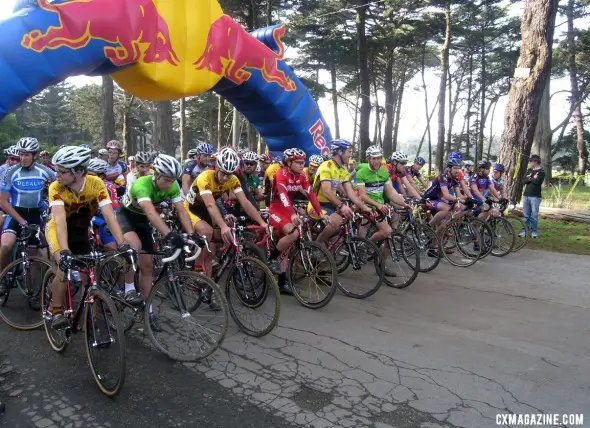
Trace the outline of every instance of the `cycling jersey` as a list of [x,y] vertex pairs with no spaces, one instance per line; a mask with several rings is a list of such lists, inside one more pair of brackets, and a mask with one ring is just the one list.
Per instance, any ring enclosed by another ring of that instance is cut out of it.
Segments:
[[443,199],[441,189],[442,187],[446,187],[451,195],[454,194],[454,190],[460,185],[459,179],[457,177],[456,179],[452,177],[449,170],[447,169],[439,176],[432,180],[430,187],[426,190],[423,197],[428,199],[433,200]]
[[201,173],[209,168],[209,165],[201,166],[200,163],[194,160],[189,160],[185,165],[183,171],[183,175],[189,174],[192,180],[194,180]]
[[105,186],[110,196],[113,208],[115,211],[118,210],[119,206],[119,200],[117,194],[117,190],[114,184],[114,183],[111,182],[107,180],[103,180],[105,184]]
[[155,206],[163,202],[169,201],[173,203],[181,202],[180,188],[177,182],[175,180],[169,189],[164,191],[158,190],[154,182],[154,177],[151,175],[141,177],[134,181],[129,191],[124,196],[121,202],[126,209],[136,214],[145,215],[143,209],[139,203],[145,201],[149,201]]
[[319,203],[328,203],[330,202],[326,197],[322,188],[321,183],[325,181],[330,181],[332,190],[334,193],[343,183],[350,182],[350,175],[347,168],[339,165],[331,159],[321,164],[316,174],[316,179],[313,187],[318,199]]
[[276,174],[282,167],[282,165],[278,163],[273,163],[273,164],[269,166],[265,172],[264,179],[266,181],[272,182]]
[[86,176],[84,184],[81,191],[77,195],[68,187],[59,185],[58,181],[54,181],[49,187],[49,203],[50,207],[59,206],[63,206],[68,220],[68,227],[70,222],[82,224],[87,228],[91,218],[98,208],[112,203],[105,185],[103,181],[99,178],[94,176]]
[[106,166],[105,174],[106,176],[110,176],[116,174],[117,174],[117,177],[123,174],[124,170],[124,168],[121,162],[117,161],[114,166],[110,165],[110,163],[107,163],[107,168]]
[[[505,182],[506,181],[502,178],[498,179],[500,180],[495,180],[491,174],[489,178],[492,184],[497,192],[501,194],[504,188]],[[488,188],[488,192],[483,196],[488,196],[491,192]]]
[[43,200],[46,197],[45,190],[47,184],[55,181],[55,173],[48,168],[38,163],[33,163],[30,168],[25,168],[18,164],[13,166],[7,170],[2,181],[2,192],[10,193],[12,206],[26,208],[39,208]]
[[389,172],[390,178],[392,182],[393,188],[398,192],[400,192],[401,179],[407,175],[406,172],[398,172],[394,166],[390,164],[386,164],[387,171]]
[[491,182],[488,176],[481,176],[478,174],[473,174],[470,180],[470,186],[474,185],[475,184],[481,194],[484,195],[489,188]]
[[420,171],[416,171],[412,166],[409,166],[405,168],[406,174],[407,177],[414,178],[421,178],[422,175],[421,175]]
[[381,204],[384,204],[384,188],[387,182],[391,182],[390,179],[389,173],[386,169],[381,167],[377,171],[372,170],[368,164],[360,164],[356,169],[356,185],[365,187],[368,197]]
[[201,195],[209,194],[212,195],[214,199],[218,199],[223,194],[230,191],[238,193],[243,191],[242,187],[238,178],[236,175],[232,175],[224,185],[218,183],[216,177],[216,171],[213,169],[209,169],[200,174],[193,182],[189,193],[186,198],[188,204],[192,207],[204,207],[205,205]]
[[[311,185],[313,186],[315,179],[316,175],[315,173],[313,174],[310,173],[309,167],[305,167],[303,171],[303,172],[307,177]],[[316,171],[317,173],[317,170]]]
[[244,174],[245,178],[246,181],[249,189],[258,189],[260,185],[260,180],[258,175],[256,172],[252,174]]

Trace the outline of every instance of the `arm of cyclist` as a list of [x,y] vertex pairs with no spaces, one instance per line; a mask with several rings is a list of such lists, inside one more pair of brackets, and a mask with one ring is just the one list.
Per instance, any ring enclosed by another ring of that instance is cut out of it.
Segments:
[[404,186],[399,188],[403,188],[407,189],[406,196],[408,192],[410,195],[416,199],[421,199],[422,196],[420,194],[416,189],[414,185],[410,183],[407,176],[401,178],[402,184]]
[[7,215],[15,219],[21,225],[26,223],[23,217],[18,214],[18,213],[10,203],[9,200],[11,194],[3,190],[0,196],[0,210],[4,212]]
[[64,205],[52,205],[51,209],[53,220],[54,218],[56,229],[56,234],[59,246],[62,252],[64,250],[69,250],[68,242],[67,229],[67,223],[66,214],[65,210]]
[[485,201],[485,197],[481,194],[475,183],[471,184],[471,191],[473,195],[477,198],[482,201]]
[[458,200],[458,197],[454,195],[451,195],[451,194],[448,189],[448,187],[444,186],[441,185],[440,189],[442,196],[444,199],[449,201],[454,202]]
[[403,207],[407,207],[404,197],[397,192],[390,181],[389,181],[385,184],[384,189],[384,193],[387,197],[390,203],[392,203],[397,206]]
[[466,197],[473,199],[473,195],[471,192],[469,187],[464,180],[461,180],[460,183],[461,189]]
[[215,199],[211,193],[201,193],[201,197],[213,221],[216,225],[220,227],[221,232],[221,236],[223,240],[226,244],[230,244],[233,240],[233,236],[232,231],[225,221],[216,203]]
[[190,174],[184,173],[182,176],[182,188],[184,195],[188,195],[190,191],[192,182]]
[[234,192],[241,206],[246,213],[250,218],[258,223],[262,228],[267,228],[267,224],[262,218],[258,209],[252,204],[243,191],[237,191],[237,188]]
[[501,195],[496,189],[492,182],[490,182],[488,187],[490,191],[494,198],[498,201],[501,199]]
[[182,201],[174,203],[178,217],[183,229],[186,233],[190,235],[194,232],[193,230],[192,223],[188,214],[185,209]]
[[385,205],[378,202],[374,200],[369,197],[366,191],[365,183],[358,183],[357,188],[359,192],[359,196],[362,201],[367,205],[373,206],[378,210],[385,215],[388,213],[388,207]]
[[366,205],[361,200],[356,194],[351,183],[352,182],[343,182],[342,186],[347,196],[351,201],[355,205],[363,212],[368,213],[372,213],[372,210]]

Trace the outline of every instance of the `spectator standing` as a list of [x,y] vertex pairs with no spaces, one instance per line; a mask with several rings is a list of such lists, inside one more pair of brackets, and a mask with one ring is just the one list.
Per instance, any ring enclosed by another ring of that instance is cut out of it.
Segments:
[[[532,238],[537,238],[538,234],[538,223],[539,209],[542,198],[542,185],[545,178],[545,172],[541,167],[541,158],[537,155],[531,155],[529,162],[529,168],[526,173],[524,180],[525,185],[523,209],[525,221],[525,225],[527,225],[530,231]],[[525,231],[521,231],[521,236],[524,236]]]

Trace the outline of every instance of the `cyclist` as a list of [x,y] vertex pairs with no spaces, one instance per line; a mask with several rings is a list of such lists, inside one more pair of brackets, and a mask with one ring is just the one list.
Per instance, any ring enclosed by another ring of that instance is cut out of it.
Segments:
[[[469,184],[469,180],[466,180],[463,171],[460,169],[458,173],[458,178],[461,186],[462,194],[469,198],[473,198],[470,188]],[[455,160],[461,164],[463,157],[462,153],[458,152],[451,152],[448,156],[448,160]],[[465,162],[471,162],[470,160]]]
[[129,156],[128,160],[127,158],[128,164],[128,173],[130,174],[136,172],[136,161],[135,156]]
[[[470,182],[471,191],[475,199],[483,203],[487,198],[483,195],[489,192],[492,196],[498,200],[501,198],[499,194],[496,190],[489,176],[490,172],[491,162],[483,160],[478,163],[476,173],[472,175]],[[482,220],[486,220],[490,214],[497,217],[499,214],[499,210],[493,209],[488,212],[482,212],[479,206],[474,213]]]
[[214,151],[212,146],[207,143],[201,143],[196,146],[194,159],[187,163],[183,170],[182,181],[182,189],[185,196],[189,194],[191,185],[198,175],[210,167],[210,158]]
[[[505,182],[503,176],[505,169],[504,164],[498,163],[494,166],[491,176],[490,174],[490,179],[496,191],[497,191],[501,198],[504,198],[503,193]],[[483,196],[487,196],[492,192],[488,192]]]
[[153,172],[151,169],[151,163],[153,158],[149,152],[137,152],[135,157],[136,161],[136,168],[135,172],[130,173],[127,177],[126,192],[129,192],[134,181],[136,181],[138,178],[153,174]]
[[313,186],[318,168],[324,161],[322,156],[317,154],[310,156],[309,161],[309,166],[303,169],[303,171],[307,176],[311,185]]
[[[52,161],[56,168],[56,180],[49,186],[49,201],[52,211],[51,218],[46,226],[46,236],[50,251],[61,271],[67,272],[71,265],[73,254],[88,254],[91,250],[88,233],[91,218],[96,211],[100,207],[105,220],[121,251],[129,249],[125,241],[120,227],[116,220],[111,201],[104,183],[99,178],[87,175],[87,168],[91,155],[91,149],[72,146],[66,146],[61,149],[53,156]],[[62,275],[56,274],[52,284],[52,298],[51,305],[53,318],[51,326],[55,329],[67,327],[68,321],[63,314],[66,282]]]
[[41,160],[42,165],[43,165],[51,169],[52,170],[54,170],[54,166],[52,165],[50,161],[50,157],[49,152],[45,151],[41,151],[39,155]]
[[262,194],[262,190],[260,186],[260,178],[257,170],[259,155],[252,151],[248,151],[242,155],[242,159],[244,166],[244,176],[249,192],[256,201],[260,201],[264,200],[264,195]]
[[469,183],[473,174],[474,174],[473,170],[474,166],[474,162],[470,160],[466,160],[464,163],[464,167],[462,171],[461,171],[464,178],[467,183]]
[[[109,163],[101,159],[95,158],[89,161],[87,168],[89,176],[97,176],[103,181],[107,190],[112,203],[112,207],[115,212],[117,212],[119,208],[119,202],[116,188],[113,183],[105,179],[105,173]],[[100,241],[104,246],[110,250],[116,250],[116,244],[115,239],[108,229],[100,208],[99,208],[92,219],[93,224],[99,228],[99,233]]]
[[[383,157],[382,149],[378,146],[369,146],[366,151],[367,164],[360,164],[356,170],[356,182],[360,198],[364,203],[373,207],[382,215],[389,215],[389,208],[384,199],[384,194],[390,203],[401,206],[406,206],[404,199],[393,187],[388,171],[380,165]],[[388,222],[384,221],[376,222],[378,231],[371,236],[371,240],[377,242],[382,241],[391,235],[392,229]]]
[[98,157],[103,160],[108,161],[109,159],[109,153],[107,149],[99,149],[98,152]]
[[264,192],[266,207],[270,206],[270,194],[272,186],[272,183],[277,172],[283,167],[282,160],[275,157],[272,161],[271,165],[266,168],[264,175]]
[[410,184],[406,170],[406,166],[408,162],[408,155],[400,151],[392,153],[389,166],[389,170],[393,186],[396,191],[404,196],[409,194],[416,199],[421,199],[421,196],[415,187]]
[[[46,186],[56,179],[53,171],[34,160],[39,149],[38,139],[26,137],[19,140],[16,147],[20,154],[20,163],[9,168],[2,181],[2,192],[0,196],[0,208],[7,216],[5,221],[1,238],[0,255],[0,272],[4,269],[9,262],[12,251],[16,241],[16,237],[26,230],[28,225],[41,225],[41,204],[46,198]],[[28,244],[34,246],[40,245],[37,237],[32,237]],[[5,294],[4,284],[0,284],[0,295]]]
[[[339,229],[343,222],[343,217],[350,218],[354,215],[351,208],[342,202],[341,202],[336,193],[337,189],[345,196],[360,210],[367,213],[372,213],[372,210],[361,201],[356,194],[351,184],[347,166],[352,154],[352,144],[349,140],[339,139],[333,141],[330,146],[331,154],[331,159],[322,163],[318,169],[313,187],[321,207],[323,211],[329,215],[329,221],[322,232],[317,236],[317,241],[324,243],[331,238]],[[311,218],[318,219],[324,212],[318,213],[309,203],[308,206],[308,212]]]
[[[175,206],[177,215],[183,230],[192,235],[192,229],[189,217],[183,206],[179,187],[177,180],[182,171],[180,164],[174,157],[160,153],[151,163],[155,174],[141,177],[135,180],[129,191],[123,196],[121,208],[117,214],[117,218],[125,235],[125,239],[138,253],[142,250],[148,253],[154,253],[154,240],[152,234],[152,226],[163,236],[165,242],[169,242],[176,247],[181,247],[185,244],[181,235],[176,232],[170,230],[155,208],[162,202],[170,202]],[[153,259],[151,254],[139,254],[139,288],[144,300],[148,296],[152,286]],[[133,283],[133,272],[129,272],[125,279],[125,300],[133,305],[139,304],[142,299],[138,294]],[[152,315],[150,307],[149,317],[153,328],[160,329],[159,325]]]
[[[284,150],[283,162],[286,166],[278,171],[272,184],[271,199],[269,210],[271,224],[278,232],[281,237],[270,257],[270,265],[273,272],[280,275],[281,271],[277,257],[291,246],[299,238],[296,228],[300,223],[300,216],[294,211],[293,202],[298,194],[303,194],[309,201],[316,213],[322,211],[315,193],[312,188],[308,178],[303,172],[306,156],[305,152],[296,148]],[[291,293],[281,284],[283,293]]]
[[416,186],[414,179],[418,180],[424,189],[428,188],[428,184],[420,172],[424,165],[425,165],[426,161],[423,157],[417,157],[414,161],[413,165],[406,167],[406,175],[408,178],[412,178],[412,180],[409,180],[409,182],[419,193],[419,189]]
[[267,153],[260,155],[258,159],[260,163],[260,169],[259,174],[261,182],[262,181],[264,181],[264,176],[267,169],[272,163],[272,159]]
[[0,166],[0,180],[2,180],[7,170],[11,167],[18,164],[20,161],[20,154],[18,150],[16,145],[14,145],[9,147],[9,148],[5,150],[5,159],[6,159],[5,163]]
[[106,172],[106,179],[114,183],[119,192],[124,193],[125,187],[125,175],[127,171],[127,165],[120,159],[123,150],[123,146],[121,142],[116,140],[111,140],[106,145],[108,152],[108,164]]

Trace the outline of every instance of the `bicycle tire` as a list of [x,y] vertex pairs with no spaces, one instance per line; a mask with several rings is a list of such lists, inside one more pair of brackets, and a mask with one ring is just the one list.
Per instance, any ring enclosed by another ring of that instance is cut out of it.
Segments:
[[[494,245],[491,254],[496,257],[503,257],[511,253],[516,240],[515,232],[510,222],[503,218],[499,217],[494,217],[487,220],[494,234]],[[506,246],[501,246],[503,242],[506,242]],[[504,239],[504,234],[506,235],[506,239]]]
[[[212,312],[219,312],[220,316],[216,317],[220,324],[217,336],[205,351],[193,353],[189,355],[173,351],[170,346],[170,336],[165,343],[166,336],[164,331],[155,332],[150,322],[150,315],[146,309],[144,319],[145,331],[148,337],[155,347],[175,361],[190,362],[198,361],[210,355],[221,345],[228,328],[228,309],[227,302],[218,285],[210,279],[199,273],[184,270],[173,272],[176,279],[192,280],[194,284],[185,283],[177,289],[183,293],[184,304],[192,310],[180,315],[180,320],[185,324],[178,328],[171,328],[167,336],[178,335],[187,331],[182,327],[187,327],[189,318],[194,317],[193,313],[205,306],[211,307],[207,302],[211,303],[212,295],[219,306],[219,311],[208,310]],[[166,309],[164,305],[168,302],[172,303],[168,309],[169,311],[179,313],[177,302],[170,302],[171,294],[166,290],[160,290],[169,285],[167,276],[158,281],[153,287],[145,303],[146,308],[153,307],[153,314],[160,319]],[[196,293],[192,296],[198,301],[192,304],[186,304],[186,298],[184,294],[188,292]]]
[[[28,272],[25,277],[21,277],[19,285],[13,288],[9,287],[6,294],[0,300],[0,318],[8,325],[15,329],[23,331],[37,329],[43,325],[43,315],[41,307],[34,308],[32,304],[32,299],[41,298],[42,288],[42,280],[47,272],[52,269],[53,265],[45,259],[37,256],[27,256],[28,268]],[[0,284],[10,272],[13,272],[11,286],[20,279],[13,270],[20,270],[20,275],[22,275],[22,259],[18,259],[12,261],[2,272],[0,276]],[[46,269],[38,271],[39,277],[35,282],[30,276],[34,264],[41,264]],[[29,289],[23,282],[27,283],[28,280],[32,284],[38,284]]]
[[[387,269],[387,263],[385,260],[392,260],[402,267],[399,263],[400,252],[404,263],[408,265],[408,267],[412,269],[411,275],[399,275],[396,271],[394,278],[406,278],[404,282],[398,282],[395,280],[391,280],[386,276],[384,280],[385,284],[391,287],[399,289],[406,288],[414,282],[420,272],[420,258],[419,253],[413,241],[409,239],[404,235],[400,234],[397,232],[393,232],[387,240],[387,244],[389,248],[389,256],[384,259],[384,265]],[[405,273],[403,268],[399,267],[399,272]],[[395,257],[391,254],[396,253]]]
[[[226,296],[230,314],[233,320],[244,333],[254,337],[259,337],[267,335],[275,328],[278,323],[281,307],[280,294],[277,282],[273,274],[263,261],[253,257],[243,257],[238,264],[234,263],[228,274],[226,281]],[[241,290],[237,283],[236,273],[242,275],[246,272],[247,265],[253,265],[262,272],[264,273],[264,278],[257,278],[257,284],[262,286],[262,290],[255,290],[251,283],[248,288],[242,276],[242,285]],[[266,318],[269,322],[264,325],[257,327],[253,325],[248,325],[246,320],[243,320],[239,315],[241,309],[250,310],[253,316],[261,313],[264,305],[270,302],[270,305],[266,305],[272,313],[270,317],[262,315],[262,317]]]
[[44,328],[49,342],[53,350],[59,353],[63,353],[69,344],[69,331],[65,330],[54,330],[51,326],[52,321],[50,314],[50,307],[52,292],[51,290],[53,278],[55,275],[55,271],[53,270],[48,271],[43,279],[41,299],[41,306],[43,317]]
[[[482,251],[480,245],[479,250],[475,250],[468,252],[459,245],[457,239],[457,234],[463,235],[469,238],[471,243],[473,243],[469,223],[463,220],[452,220],[446,227],[440,242],[442,255],[451,265],[458,267],[469,267],[476,263],[480,256]],[[454,252],[453,248],[461,253],[464,257],[459,261],[451,257],[449,250]],[[479,242],[480,241],[479,237],[474,238]]]
[[483,259],[491,254],[495,244],[494,233],[490,225],[486,222],[482,220],[475,218],[467,219],[472,225],[477,224],[481,228],[479,229],[481,236],[480,241],[480,245],[482,249],[479,259]]
[[[98,289],[90,290],[90,299],[93,303],[85,303],[84,314],[84,327],[83,329],[86,347],[86,353],[93,377],[97,385],[103,394],[110,397],[116,396],[121,390],[124,384],[126,373],[126,357],[124,332],[119,319],[118,310],[112,300],[105,291]],[[116,363],[109,361],[104,368],[112,368],[116,375],[113,377],[104,373],[102,367],[99,370],[97,358],[92,355],[94,350],[103,350],[110,349],[117,351],[118,355]],[[109,340],[104,342],[102,338],[96,337],[100,335],[100,329],[97,325],[100,321],[101,315],[101,311],[104,318],[108,315],[112,318],[108,320],[103,320],[103,326],[109,334]],[[101,301],[105,305],[101,308],[98,308],[97,301]],[[98,313],[94,313],[98,309]]]
[[[349,243],[343,241],[334,253],[339,253],[340,247],[345,246],[348,248],[348,261],[347,266],[357,271],[361,269],[360,264],[369,264],[371,261],[374,267],[377,280],[374,284],[369,284],[368,289],[363,292],[357,292],[354,286],[345,286],[343,283],[344,279],[344,275],[339,275],[337,282],[338,289],[348,297],[359,299],[364,299],[371,296],[376,293],[383,283],[385,274],[384,267],[384,262],[381,256],[381,252],[378,246],[368,239],[359,237],[352,237]],[[352,280],[354,285],[362,287],[369,282],[370,277],[372,280],[373,275],[365,275],[361,273],[357,281]],[[364,246],[365,250],[358,250]]]
[[263,262],[266,262],[267,259],[265,249],[259,247],[253,242],[245,241],[242,248],[243,254],[249,257],[257,258]]
[[[512,225],[515,232],[515,243],[512,250],[513,252],[517,252],[526,246],[527,242],[530,237],[530,231],[528,227],[520,217],[510,216],[506,218]],[[522,232],[524,232],[524,236],[520,236]],[[516,231],[519,230],[519,232]]]
[[412,229],[408,229],[405,233],[406,238],[412,240],[420,253],[420,265],[419,272],[426,273],[433,271],[439,264],[443,257],[440,251],[437,250],[440,248],[440,241],[433,228],[429,225],[422,225],[418,224]]
[[340,274],[347,270],[350,262],[350,255],[347,250],[344,246],[344,240],[341,236],[337,236],[336,240],[330,247],[333,251],[333,256],[335,264],[337,270],[337,274]]
[[[327,305],[332,299],[337,291],[336,276],[336,267],[332,255],[321,245],[315,242],[305,240],[301,240],[296,246],[294,251],[290,255],[287,273],[287,280],[290,285],[296,299],[303,306],[312,309],[318,309]],[[326,288],[327,292],[322,292],[323,298],[312,302],[304,296],[298,281],[304,278],[311,278],[311,274],[316,272],[322,274],[319,276],[321,284],[317,284],[317,278],[314,282],[316,290],[318,286]],[[322,256],[316,255],[315,260],[317,264],[313,270],[307,267],[302,263],[304,273],[297,275],[294,269],[295,263],[299,260],[303,260],[302,252],[306,252],[305,256],[306,260],[305,264],[310,264],[310,252],[314,251]],[[319,267],[325,269],[320,272]],[[320,262],[316,261],[321,257]],[[329,268],[329,272],[325,270]]]

